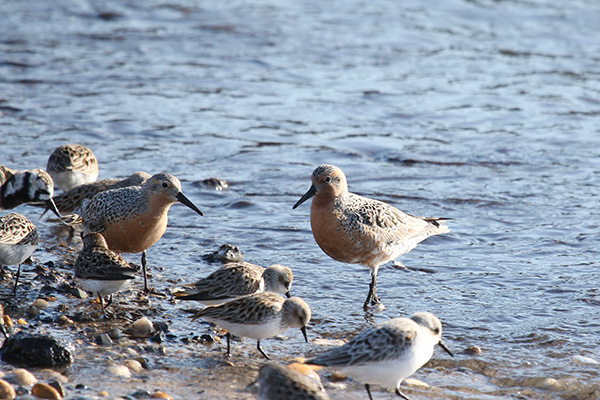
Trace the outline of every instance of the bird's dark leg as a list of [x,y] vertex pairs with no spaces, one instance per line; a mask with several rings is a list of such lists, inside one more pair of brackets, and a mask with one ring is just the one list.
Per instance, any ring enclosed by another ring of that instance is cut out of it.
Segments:
[[262,355],[268,360],[270,360],[270,357],[264,352],[260,346],[260,340],[257,340],[257,348]]
[[108,319],[108,317],[106,311],[104,302],[102,297],[100,293],[98,291],[97,295],[100,302],[104,318],[107,319]]
[[13,290],[13,296],[16,296],[17,287],[20,275],[21,265],[20,263],[18,266],[18,270],[16,275],[15,282]]
[[226,356],[229,357],[231,356],[231,343],[230,345],[231,340],[231,336],[229,332],[227,332],[225,336],[226,336],[227,340],[227,351]]
[[368,394],[369,398],[369,400],[373,400],[372,397],[370,390],[370,386],[369,384],[365,384],[365,388]]
[[150,295],[152,295],[160,297],[166,297],[165,295],[152,288],[148,288],[147,273],[147,267],[146,250],[142,251],[142,257],[141,261],[142,265],[144,281],[144,292]]
[[369,302],[372,306],[380,303],[380,299],[377,295],[377,276],[378,268],[376,267],[371,270],[371,281],[369,286],[369,290],[367,298],[363,306],[364,309],[367,310],[369,306]]

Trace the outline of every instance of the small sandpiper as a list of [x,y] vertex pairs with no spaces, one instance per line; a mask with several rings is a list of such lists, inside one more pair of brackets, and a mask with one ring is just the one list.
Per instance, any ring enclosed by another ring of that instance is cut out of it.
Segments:
[[37,247],[38,243],[38,231],[34,224],[28,219],[22,215],[14,212],[0,217],[0,265],[18,265],[18,269],[13,290],[15,296],[20,275],[21,264],[31,256]]
[[289,299],[293,278],[291,268],[276,264],[265,268],[245,262],[235,262],[226,264],[206,277],[201,279],[196,282],[185,285],[180,289],[174,290],[173,295],[180,300],[196,300],[205,305],[218,305],[242,296],[262,292],[271,292],[285,294]]
[[77,144],[69,144],[57,147],[50,156],[48,160],[46,170],[54,180],[55,185],[63,191],[67,191],[77,186],[95,181],[99,175],[98,162],[91,149],[85,146]]
[[291,328],[300,328],[304,336],[306,342],[308,342],[306,327],[311,317],[310,307],[301,299],[296,297],[286,299],[278,294],[267,292],[263,292],[241,297],[220,305],[209,306],[195,313],[191,320],[201,318],[213,323],[227,331],[227,357],[231,354],[230,340],[232,335],[250,338],[257,340],[257,349],[267,359],[271,358],[261,349],[260,341],[280,334]]

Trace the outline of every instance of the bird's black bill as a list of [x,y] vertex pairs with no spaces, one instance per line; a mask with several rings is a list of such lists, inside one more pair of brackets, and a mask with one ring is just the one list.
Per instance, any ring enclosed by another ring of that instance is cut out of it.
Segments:
[[302,333],[303,333],[303,335],[305,339],[306,343],[308,343],[308,339],[307,335],[306,326],[302,326],[304,327],[300,328]]
[[178,201],[189,207],[191,209],[198,213],[199,215],[203,216],[203,214],[187,197],[181,192],[179,192],[176,197]]
[[285,295],[287,298],[291,298],[291,295],[289,291],[288,290],[285,294]]
[[293,207],[293,209],[295,209],[300,205],[315,195],[316,191],[316,187],[313,185],[311,185],[310,189],[303,195]]
[[57,207],[52,198],[51,198],[45,201],[46,208],[50,210],[60,219],[61,219],[61,215]]
[[453,353],[448,349],[444,343],[440,340],[440,342],[438,343],[443,350],[447,352],[450,356],[454,357]]

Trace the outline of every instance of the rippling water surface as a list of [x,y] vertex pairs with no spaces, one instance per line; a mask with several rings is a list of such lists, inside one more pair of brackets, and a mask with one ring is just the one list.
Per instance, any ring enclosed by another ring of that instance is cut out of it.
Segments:
[[[165,290],[180,282],[203,276],[217,268],[200,257],[226,242],[240,247],[246,260],[263,266],[279,263],[290,266],[295,273],[294,294],[303,297],[313,309],[312,338],[348,338],[369,326],[360,307],[368,289],[369,273],[365,267],[341,264],[325,256],[313,241],[309,224],[309,205],[290,208],[309,187],[311,171],[320,163],[332,163],[345,170],[351,191],[383,200],[411,214],[450,217],[451,234],[431,238],[400,259],[409,271],[383,267],[379,273],[379,291],[388,309],[376,321],[428,309],[443,320],[445,341],[457,353],[454,360],[437,351],[433,362],[414,376],[436,389],[407,389],[413,399],[555,399],[600,399],[599,364],[584,364],[577,355],[600,360],[598,241],[600,152],[600,5],[595,1],[358,1],[103,1],[4,1],[0,5],[0,164],[19,169],[43,167],[54,147],[74,141],[91,147],[100,161],[100,178],[124,177],[134,171],[171,172],[182,180],[185,194],[206,213],[202,219],[178,204],[171,209],[168,232],[148,252],[156,286]],[[177,359],[178,343],[167,343],[171,364],[188,369],[179,382],[159,368],[170,393],[192,398],[203,375],[200,347],[191,360]],[[265,341],[275,359],[322,351],[302,344],[300,333],[289,331],[287,342]],[[165,304],[175,334],[185,336],[193,330],[181,310],[189,305]],[[42,262],[58,259],[56,253],[43,251],[57,242],[46,221],[37,221],[45,241],[34,255]],[[365,398],[361,385],[350,385],[348,390],[331,391],[332,398]],[[199,183],[210,176],[226,180],[230,189],[217,192]],[[233,383],[223,398],[251,398]],[[91,374],[83,361],[73,367],[72,375]],[[479,356],[461,353],[468,345],[482,348]],[[21,206],[18,210],[36,220],[40,212]],[[254,357],[253,346],[246,340],[247,357]],[[377,390],[376,398],[392,397]]]

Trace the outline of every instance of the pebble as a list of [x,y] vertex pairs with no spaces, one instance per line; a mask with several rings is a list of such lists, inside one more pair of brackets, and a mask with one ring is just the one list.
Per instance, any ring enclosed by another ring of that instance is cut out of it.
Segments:
[[430,385],[422,381],[412,378],[408,378],[404,380],[403,381],[403,382],[410,386],[417,387],[429,388],[431,386]]
[[476,346],[468,346],[463,352],[464,354],[471,355],[477,355],[481,354],[482,351],[480,347]]
[[109,394],[107,391],[102,391],[98,393],[98,396],[102,397],[106,397],[110,395]]
[[160,391],[156,391],[158,392],[153,393],[151,397],[152,398],[156,398],[172,400],[172,397],[165,393]]
[[14,370],[14,374],[17,385],[18,384],[21,386],[30,386],[34,385],[37,381],[37,379],[32,373],[25,369],[21,368]]
[[75,322],[65,315],[60,315],[58,319],[59,324],[62,326],[70,326],[74,324],[74,323]]
[[141,363],[139,361],[135,360],[127,360],[126,362],[125,360],[125,364],[131,371],[131,372],[139,374],[140,373],[143,371],[143,367]]
[[103,345],[105,346],[112,345],[113,343],[113,341],[109,335],[110,334],[105,333],[101,333],[103,334],[98,335],[94,340],[95,343],[99,345]]
[[22,318],[20,318],[17,320],[17,324],[23,326],[29,325],[28,324],[28,322]]
[[127,366],[123,365],[113,365],[107,369],[107,372],[112,375],[120,377],[130,378],[131,376],[131,372]]
[[36,383],[33,387],[31,392],[34,396],[39,398],[46,399],[60,400],[63,398],[58,391],[53,387],[47,384],[41,383]]
[[46,300],[39,298],[32,303],[32,307],[34,307],[39,310],[49,307],[49,303]]
[[132,326],[135,333],[140,335],[144,335],[152,333],[154,330],[154,326],[152,322],[146,317],[142,317],[132,323]]
[[590,357],[589,357],[577,355],[572,358],[572,359],[575,364],[584,365],[591,365],[600,364],[598,361]]
[[0,399],[11,400],[15,399],[16,397],[16,392],[13,386],[9,383],[3,379],[0,379]]

